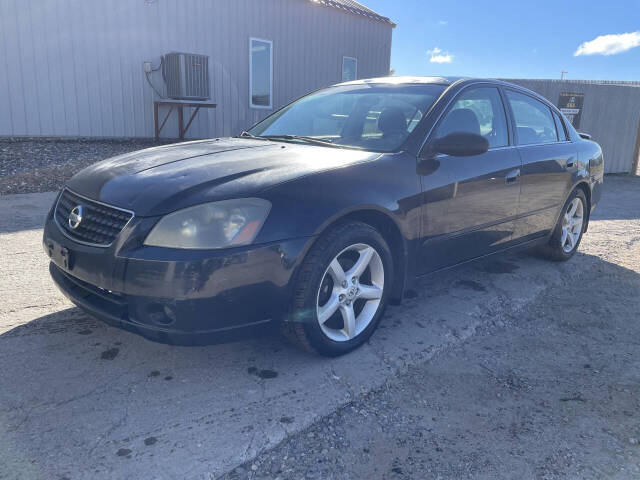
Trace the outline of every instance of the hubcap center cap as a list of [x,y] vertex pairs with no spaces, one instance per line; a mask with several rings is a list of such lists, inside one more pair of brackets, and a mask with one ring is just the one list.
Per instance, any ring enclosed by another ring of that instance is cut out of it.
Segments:
[[357,294],[357,290],[356,287],[350,287],[346,292],[346,294],[347,298],[351,300],[355,298]]

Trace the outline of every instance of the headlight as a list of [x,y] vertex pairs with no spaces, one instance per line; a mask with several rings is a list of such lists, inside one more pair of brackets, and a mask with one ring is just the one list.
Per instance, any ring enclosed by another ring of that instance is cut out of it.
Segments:
[[264,199],[250,198],[221,201],[198,205],[174,212],[165,216],[156,224],[147,237],[144,244],[151,246],[190,249],[212,249],[251,244],[265,221],[272,204]]

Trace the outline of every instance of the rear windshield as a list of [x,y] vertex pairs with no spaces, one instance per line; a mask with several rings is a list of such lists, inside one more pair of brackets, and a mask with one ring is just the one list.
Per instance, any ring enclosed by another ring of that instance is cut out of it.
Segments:
[[286,136],[305,137],[330,142],[338,146],[351,147],[383,152],[388,152],[397,150],[446,87],[442,85],[430,84],[406,84],[400,85],[362,84],[332,87],[313,93],[298,100],[267,118],[250,129],[249,133],[255,136],[271,137]]

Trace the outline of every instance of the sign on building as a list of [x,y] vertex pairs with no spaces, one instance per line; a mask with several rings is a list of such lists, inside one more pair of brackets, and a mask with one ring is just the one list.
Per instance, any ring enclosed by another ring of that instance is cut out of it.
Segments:
[[584,98],[584,94],[580,93],[573,93],[561,92],[559,98],[558,107],[576,129],[579,128]]

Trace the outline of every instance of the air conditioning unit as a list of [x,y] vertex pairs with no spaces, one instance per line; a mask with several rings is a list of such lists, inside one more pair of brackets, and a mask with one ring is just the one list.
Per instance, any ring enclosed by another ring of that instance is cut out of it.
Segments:
[[195,54],[176,52],[172,52],[164,55],[162,65],[162,73],[167,89],[167,95],[169,98],[182,100],[205,100],[210,98],[208,60],[208,56]]

